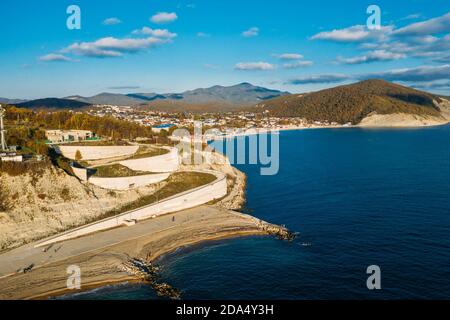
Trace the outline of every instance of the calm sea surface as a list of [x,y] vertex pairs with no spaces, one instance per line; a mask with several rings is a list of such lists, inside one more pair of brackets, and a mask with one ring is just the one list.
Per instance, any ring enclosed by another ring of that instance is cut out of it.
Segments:
[[[373,299],[450,298],[450,126],[432,128],[395,130],[332,129],[318,130],[290,131],[280,132],[280,170],[277,176],[261,176],[258,166],[237,166],[248,175],[247,209],[250,213],[267,221],[286,225],[289,229],[300,233],[298,239],[291,243],[267,237],[254,237],[217,242],[204,246],[181,250],[161,260],[163,280],[182,290],[184,298],[191,299],[349,299],[368,298]],[[88,299],[156,299],[154,292],[145,285],[123,284],[103,288],[65,298]],[[369,291],[366,286],[366,268],[371,265],[379,265],[382,273],[382,291]]]

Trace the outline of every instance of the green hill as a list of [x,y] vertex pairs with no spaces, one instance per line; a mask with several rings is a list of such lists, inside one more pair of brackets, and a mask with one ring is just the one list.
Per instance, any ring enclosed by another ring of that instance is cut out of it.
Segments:
[[38,109],[42,108],[43,109],[78,109],[86,107],[92,104],[68,99],[49,98],[42,99],[32,100],[25,102],[16,104],[17,107],[25,108]]
[[358,83],[337,87],[303,95],[295,94],[280,97],[262,102],[256,106],[256,110],[261,112],[267,110],[274,116],[283,117],[301,117],[315,121],[331,121],[343,124],[350,122],[356,124],[371,113],[385,114],[402,113],[432,116],[440,116],[440,109],[433,101],[440,102],[441,100],[438,96],[381,80],[367,80]]

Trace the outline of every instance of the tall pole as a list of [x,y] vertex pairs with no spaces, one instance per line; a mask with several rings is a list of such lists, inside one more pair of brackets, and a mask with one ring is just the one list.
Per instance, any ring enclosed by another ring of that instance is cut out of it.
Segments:
[[6,130],[4,130],[4,126],[3,119],[5,112],[4,108],[3,110],[1,103],[0,105],[0,140],[1,148],[2,150],[6,150],[7,147],[6,144],[5,134]]

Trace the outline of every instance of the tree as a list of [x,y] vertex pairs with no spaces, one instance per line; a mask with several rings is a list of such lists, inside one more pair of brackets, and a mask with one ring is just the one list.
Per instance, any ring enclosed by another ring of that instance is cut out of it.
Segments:
[[82,155],[80,151],[78,149],[75,154],[75,160],[78,161],[82,160]]

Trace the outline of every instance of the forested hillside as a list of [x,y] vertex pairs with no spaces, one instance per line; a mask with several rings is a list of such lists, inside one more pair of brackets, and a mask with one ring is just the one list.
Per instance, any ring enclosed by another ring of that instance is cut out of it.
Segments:
[[303,117],[310,120],[319,121],[332,121],[340,123],[344,123],[351,122],[355,125],[371,113],[386,114],[402,113],[440,117],[440,111],[435,102],[440,102],[440,98],[431,94],[381,80],[368,80],[354,84],[342,86],[302,95],[296,94],[280,97],[260,103],[256,107],[257,111],[269,110],[272,115],[283,117]]

